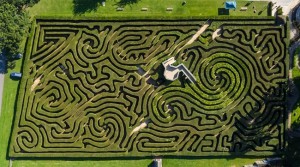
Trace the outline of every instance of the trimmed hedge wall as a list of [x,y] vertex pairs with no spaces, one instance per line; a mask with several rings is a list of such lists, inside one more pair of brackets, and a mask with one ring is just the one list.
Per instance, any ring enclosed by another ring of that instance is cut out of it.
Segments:
[[[109,157],[132,156],[202,156],[239,155],[264,155],[277,154],[285,150],[286,106],[286,85],[288,74],[288,63],[287,44],[288,30],[286,26],[277,26],[273,17],[250,18],[246,17],[220,17],[208,18],[213,23],[193,43],[185,45],[208,19],[203,17],[191,18],[163,18],[159,20],[152,18],[121,18],[117,21],[110,18],[62,18],[38,17],[32,27],[26,50],[23,75],[20,88],[13,133],[9,153],[11,157]],[[191,83],[181,74],[178,80],[173,82],[165,80],[163,76],[164,69],[160,63],[173,56],[179,63],[183,63],[197,79],[197,83]],[[221,29],[220,34],[213,39],[213,34],[217,29]]]

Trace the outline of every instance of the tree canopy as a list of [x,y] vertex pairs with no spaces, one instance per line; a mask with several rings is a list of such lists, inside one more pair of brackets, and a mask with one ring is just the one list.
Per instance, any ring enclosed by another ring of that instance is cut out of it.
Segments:
[[40,0],[0,0],[0,2],[6,2],[20,8],[25,8],[23,7],[31,6],[38,2]]
[[1,3],[0,8],[0,51],[5,51],[7,56],[8,54],[8,59],[10,59],[10,56],[15,54],[20,51],[19,50],[19,46],[22,39],[25,34],[27,33],[28,29],[29,22],[29,18],[27,14],[24,10],[21,10],[16,6],[11,3],[6,2],[2,2],[0,1]]

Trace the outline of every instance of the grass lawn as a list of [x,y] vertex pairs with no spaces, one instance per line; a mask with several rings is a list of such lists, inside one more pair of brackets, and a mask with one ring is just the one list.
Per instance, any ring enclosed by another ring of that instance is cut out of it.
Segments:
[[[3,95],[2,110],[0,120],[0,128],[1,132],[0,137],[0,166],[4,167],[8,166],[8,161],[6,161],[6,154],[10,136],[12,123],[14,111],[14,105],[15,101],[14,101],[17,94],[18,81],[14,81],[10,80],[8,73],[5,77],[4,89]],[[15,69],[14,71],[19,71],[20,67],[20,65],[18,65]],[[20,64],[20,62],[17,63]]]
[[[116,12],[117,1],[111,0],[107,0],[105,8],[101,4],[94,0],[41,0],[38,4],[28,9],[31,16],[72,16],[76,15],[93,16],[135,16],[139,17],[144,16],[170,15],[191,16],[208,16],[218,15],[218,8],[223,8],[223,0],[188,0],[186,6],[181,6],[182,0],[142,0],[135,4],[125,6],[124,11]],[[8,74],[5,77],[4,92],[3,96],[2,111],[0,119],[0,128],[1,132],[0,139],[0,166],[5,167],[9,166],[9,161],[6,157],[13,117],[14,112],[15,100],[17,93],[18,83],[20,82],[11,80],[8,75],[11,71],[9,70]],[[20,166],[25,167],[60,166],[90,166],[113,167],[118,167],[126,165],[134,167],[139,167],[148,166],[152,159],[146,159],[144,160],[93,160],[77,161],[69,160],[65,161],[61,160],[13,160],[13,166],[15,167]],[[163,166],[166,167],[187,166],[192,167],[205,166],[209,167],[228,166],[240,166],[252,163],[256,159],[246,158],[229,158],[211,159],[200,158],[187,160],[179,159],[163,159]],[[230,15],[241,16],[249,15],[256,16],[262,11],[261,16],[267,16],[267,11],[264,7],[268,4],[265,2],[253,2],[248,7],[248,11],[244,12],[239,11],[240,7],[244,6],[249,2],[243,1],[238,1],[238,9],[235,11],[230,11]],[[20,71],[21,65],[21,61],[19,60],[16,65],[16,68],[12,71]],[[168,13],[165,9],[168,7],[172,7],[173,11]],[[148,11],[144,12],[140,11],[142,7],[147,7]],[[257,13],[253,13],[253,6],[255,6]],[[24,43],[22,47],[24,48]]]
[[[147,159],[148,160],[114,160],[104,161],[106,160],[100,161],[91,160],[89,161],[65,161],[37,160],[21,160],[15,161],[13,162],[13,166],[31,167],[49,167],[49,164],[51,164],[51,167],[74,166],[86,166],[113,167],[121,167],[127,165],[125,166],[138,167],[148,167],[149,164],[150,166],[151,160]],[[254,159],[203,159],[193,160],[173,159],[163,159],[163,166],[166,167],[204,167],[202,166],[209,167],[232,167],[234,166],[238,167],[242,166],[246,164],[251,164],[256,160]]]
[[[31,16],[37,15],[42,16],[42,15],[51,16],[72,16],[76,15],[93,16],[116,16],[120,17],[131,16],[143,17],[152,16],[216,16],[221,8],[224,8],[224,0],[188,0],[185,5],[181,5],[184,0],[120,0],[122,1],[114,0],[107,0],[105,7],[101,5],[101,1],[93,0],[42,0],[33,7],[28,10]],[[267,16],[267,10],[268,2],[253,2],[237,0],[237,8],[235,11],[231,10],[229,12],[230,15],[235,16]],[[116,11],[117,6],[124,6],[124,11]],[[240,7],[247,6],[249,10],[245,11],[240,11]],[[166,8],[173,8],[173,11],[166,11]],[[148,8],[148,11],[141,11],[142,8]],[[129,3],[131,2],[138,2],[136,3]],[[253,11],[256,10],[256,13]]]
[[12,127],[12,123],[13,119],[15,102],[19,81],[14,81],[9,78],[9,73],[13,71],[19,72],[21,67],[21,60],[17,61],[16,66],[14,70],[8,70],[8,74],[5,75],[5,79],[3,91],[3,98],[0,121],[0,131],[1,129],[0,138],[0,166],[3,167],[7,167],[9,162],[6,159],[6,154],[9,142],[10,135]]

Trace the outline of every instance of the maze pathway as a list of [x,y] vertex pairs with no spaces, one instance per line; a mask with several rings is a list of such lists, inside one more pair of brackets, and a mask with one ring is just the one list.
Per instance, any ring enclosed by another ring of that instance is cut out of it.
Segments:
[[[60,20],[38,18],[32,27],[28,41],[18,102],[10,148],[10,157],[105,157],[162,155],[183,156],[255,155],[263,155],[279,153],[285,149],[286,103],[287,64],[288,60],[287,52],[288,42],[286,25],[275,25],[275,19],[232,19],[228,20],[210,19],[210,26],[188,45],[186,44],[206,22],[207,19],[183,20],[169,21],[165,20],[125,20],[121,21],[101,20]],[[196,78],[196,82],[192,83],[181,74],[177,80],[172,82],[164,79],[162,62],[173,56],[178,64],[183,63]],[[218,35],[212,39],[212,34],[222,27]]]

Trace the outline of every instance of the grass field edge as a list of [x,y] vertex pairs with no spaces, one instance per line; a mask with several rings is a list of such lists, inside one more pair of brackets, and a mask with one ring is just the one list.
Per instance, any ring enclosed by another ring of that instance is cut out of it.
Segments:
[[10,156],[10,157],[23,159],[21,158],[31,158],[33,157],[38,158],[42,160],[51,158],[56,159],[62,159],[67,158],[71,159],[80,157],[95,159],[93,158],[100,159],[98,158],[109,159],[133,159],[137,158],[140,159],[151,158],[157,156],[161,156],[165,158],[187,158],[192,157],[196,158],[215,157],[222,158],[234,157],[236,158],[241,157],[246,158],[268,156],[278,156],[283,154],[283,152],[274,152],[264,151],[257,153],[259,152],[250,151],[252,152],[242,153],[238,153],[218,152],[214,152],[214,156],[209,152],[201,152],[201,155],[195,155],[195,153],[191,153],[189,154],[185,153],[184,155],[180,154],[174,155],[174,153],[161,153],[149,155],[148,153],[138,153],[140,154],[131,153],[121,154],[117,157],[115,153],[108,154],[110,153],[49,153],[15,153]]
[[[14,140],[16,137],[16,133],[18,126],[15,125],[17,125],[20,118],[20,114],[23,112],[21,110],[23,102],[21,102],[23,99],[26,84],[26,80],[22,79],[21,80],[19,84],[17,92],[18,92],[16,99],[17,104],[15,104],[15,110],[13,115],[12,128],[9,141],[8,148],[7,156],[10,157],[14,157],[15,152],[14,151]],[[27,72],[26,68],[24,68],[24,64],[28,62],[30,59],[30,55],[32,51],[31,49],[33,42],[33,37],[35,33],[36,20],[35,19],[32,23],[29,31],[30,31],[29,35],[26,40],[27,41],[25,47],[25,52],[23,60],[21,64],[21,73],[23,74],[22,77],[28,77],[25,75],[25,71]]]
[[219,20],[243,20],[247,19],[254,20],[275,20],[275,16],[240,16],[188,16],[190,17],[177,15],[171,16],[166,15],[164,16],[160,16],[159,18],[156,16],[145,16],[141,17],[135,16],[97,16],[93,17],[89,16],[34,16],[34,22],[37,20],[42,19],[46,19],[65,20],[97,20],[95,21],[104,20],[140,20],[138,21],[147,20],[176,20],[180,19],[183,20],[200,19]]

